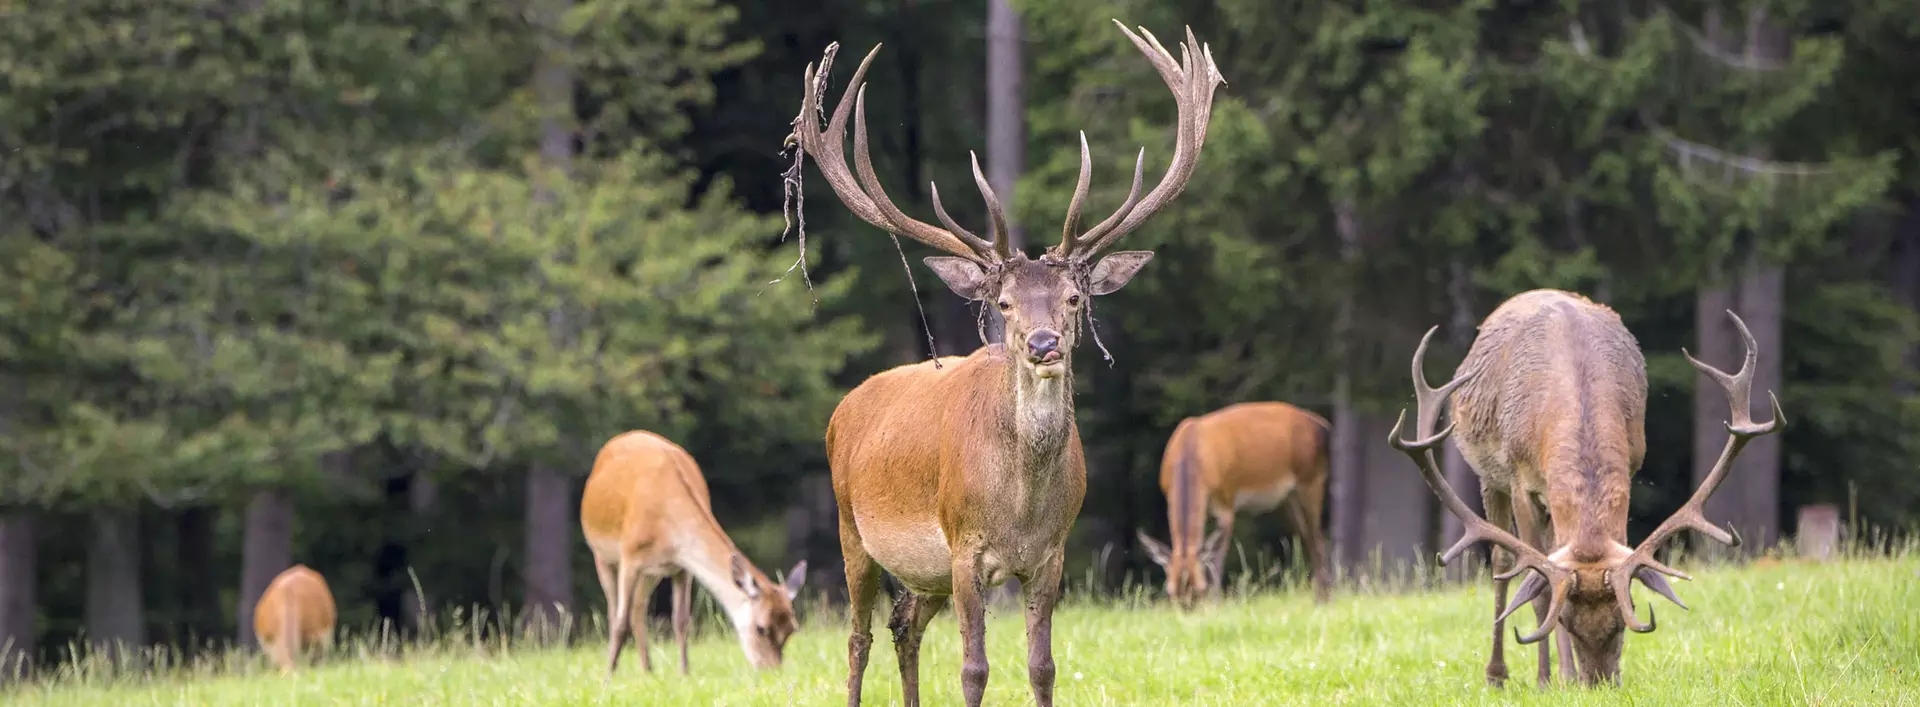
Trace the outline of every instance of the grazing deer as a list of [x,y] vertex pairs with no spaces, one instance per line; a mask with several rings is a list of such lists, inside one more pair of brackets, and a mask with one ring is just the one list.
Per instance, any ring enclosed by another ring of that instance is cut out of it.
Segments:
[[[1180,64],[1147,32],[1145,40],[1120,26],[1173,91],[1178,107],[1177,141],[1167,174],[1151,192],[1140,197],[1143,149],[1134,171],[1132,190],[1113,216],[1081,233],[1079,217],[1089,191],[1091,159],[1082,133],[1080,173],[1059,243],[1034,260],[1010,247],[1000,204],[974,160],[974,174],[990,215],[990,242],[963,229],[948,216],[935,187],[932,206],[944,229],[907,217],[888,199],[872,169],[864,113],[864,76],[879,47],[863,60],[823,132],[817,128],[835,45],[829,45],[817,70],[808,66],[802,112],[795,122],[796,139],[849,210],[870,224],[951,254],[924,261],[953,291],[969,300],[993,303],[1005,319],[1004,339],[963,357],[951,356],[879,372],[848,393],[832,415],[825,438],[838,510],[852,622],[849,650],[848,704],[857,705],[871,641],[869,625],[881,569],[893,574],[909,591],[895,605],[892,625],[906,704],[918,704],[917,655],[927,622],[951,600],[955,605],[963,646],[962,693],[968,706],[979,705],[988,679],[982,590],[1018,577],[1027,595],[1028,677],[1038,705],[1051,705],[1055,671],[1051,648],[1051,615],[1061,592],[1065,539],[1085,497],[1085,464],[1075,418],[1070,357],[1092,298],[1121,289],[1153,255],[1150,251],[1118,252],[1094,262],[1094,256],[1134,229],[1180,192],[1192,174],[1207,133],[1214,87],[1222,81],[1209,54],[1188,31]],[[854,121],[855,172],[846,163],[843,141],[850,113]]]
[[806,560],[798,562],[781,583],[770,580],[743,557],[712,515],[709,490],[696,462],[682,447],[649,431],[628,431],[605,443],[583,488],[580,516],[584,537],[594,557],[595,570],[608,603],[610,642],[607,671],[610,677],[615,671],[629,626],[644,670],[652,671],[647,642],[647,603],[660,580],[672,578],[672,625],[680,653],[680,672],[688,672],[688,637],[691,621],[692,580],[697,579],[714,597],[731,622],[749,662],[760,670],[780,666],[785,642],[799,629],[792,602],[805,581]]
[[[1227,547],[1237,512],[1266,513],[1288,502],[1292,523],[1302,538],[1313,574],[1316,601],[1326,602],[1331,588],[1320,526],[1328,469],[1328,422],[1318,415],[1282,402],[1251,402],[1231,405],[1202,416],[1185,418],[1175,429],[1164,451],[1159,485],[1167,498],[1171,546],[1157,542],[1140,529],[1136,534],[1152,560],[1167,572],[1166,591],[1175,603],[1185,609],[1221,587]],[[1218,527],[1198,544],[1208,512]]]
[[[1507,551],[1495,553],[1493,650],[1485,672],[1489,684],[1502,685],[1507,677],[1502,638],[1504,620],[1521,605],[1532,600],[1539,622],[1536,632],[1518,638],[1523,645],[1537,643],[1561,628],[1561,674],[1573,678],[1568,637],[1582,683],[1619,682],[1624,628],[1645,634],[1656,627],[1651,605],[1644,625],[1635,617],[1630,585],[1634,580],[1685,609],[1664,577],[1692,578],[1653,559],[1653,554],[1675,532],[1690,528],[1727,545],[1738,545],[1739,538],[1707,521],[1701,511],[1746,442],[1784,426],[1782,411],[1770,391],[1773,421],[1756,425],[1748,411],[1756,345],[1743,322],[1729,310],[1745,341],[1745,361],[1732,376],[1684,354],[1691,364],[1723,387],[1731,407],[1730,436],[1715,466],[1689,500],[1636,547],[1626,546],[1630,483],[1644,456],[1645,365],[1637,343],[1612,310],[1574,293],[1537,289],[1509,299],[1481,324],[1479,334],[1453,380],[1437,389],[1427,385],[1422,366],[1431,328],[1414,353],[1412,368],[1417,400],[1415,441],[1402,440],[1398,419],[1390,443],[1412,457],[1430,488],[1465,527],[1463,538],[1441,557],[1447,563],[1475,541],[1487,540]],[[1460,499],[1437,469],[1431,450],[1458,428],[1462,453],[1480,477],[1487,518],[1482,518]],[[1543,686],[1552,676],[1547,644],[1540,643],[1538,677]],[[1442,404],[1453,395],[1450,425],[1432,433]],[[1530,570],[1510,605],[1505,602],[1508,580]],[[1509,520],[1517,527],[1518,537],[1506,531]]]
[[253,617],[255,635],[263,650],[279,667],[282,673],[293,671],[302,652],[309,648],[326,648],[331,646],[337,617],[334,599],[322,575],[302,564],[295,564],[280,573],[273,579],[256,604]]

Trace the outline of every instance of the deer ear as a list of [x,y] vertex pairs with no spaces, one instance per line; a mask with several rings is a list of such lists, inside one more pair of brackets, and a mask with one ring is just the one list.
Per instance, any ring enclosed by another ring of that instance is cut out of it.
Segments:
[[760,589],[751,572],[747,562],[742,556],[736,554],[731,557],[731,577],[735,584],[750,599],[757,599],[760,594]]
[[1216,528],[1203,542],[1201,554],[1203,561],[1211,565],[1217,562],[1216,557],[1224,547],[1228,539],[1224,528]]
[[990,282],[986,272],[974,261],[964,258],[949,256],[929,256],[922,261],[939,276],[953,292],[969,300],[985,300],[991,293],[992,286],[996,283]]
[[800,590],[805,585],[807,562],[804,558],[796,564],[788,573],[784,581],[784,587],[789,600],[796,598]]
[[1150,559],[1158,565],[1164,568],[1168,565],[1171,553],[1169,548],[1164,544],[1157,541],[1147,535],[1143,529],[1136,529],[1137,538],[1145,549]]
[[1633,578],[1649,589],[1671,601],[1682,608],[1690,610],[1685,603],[1679,599],[1671,586],[1662,575],[1650,568],[1641,567],[1634,573]]
[[1154,255],[1152,251],[1120,251],[1105,256],[1096,264],[1089,278],[1090,282],[1091,294],[1096,296],[1109,294],[1123,288]]

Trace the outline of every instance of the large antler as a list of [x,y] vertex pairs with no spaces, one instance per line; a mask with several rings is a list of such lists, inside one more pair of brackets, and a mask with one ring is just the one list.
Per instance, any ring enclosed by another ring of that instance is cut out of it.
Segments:
[[1690,576],[1654,560],[1652,554],[1673,534],[1684,529],[1693,529],[1724,544],[1738,547],[1740,539],[1737,533],[1717,527],[1703,516],[1703,506],[1731,470],[1734,460],[1746,444],[1754,438],[1775,432],[1786,425],[1776,395],[1768,391],[1774,419],[1764,424],[1755,423],[1750,416],[1750,393],[1757,355],[1755,340],[1743,321],[1729,309],[1729,315],[1741,334],[1745,349],[1744,361],[1738,372],[1731,375],[1696,359],[1683,348],[1683,354],[1694,367],[1718,383],[1725,391],[1731,410],[1731,419],[1726,425],[1730,435],[1714,467],[1686,503],[1645,538],[1635,551],[1608,573],[1620,611],[1629,628],[1644,633],[1654,630],[1652,623],[1640,624],[1634,614],[1630,588],[1632,580],[1638,578],[1644,585],[1686,609],[1661,574],[1689,581]]
[[1143,149],[1138,156],[1130,194],[1114,214],[1083,234],[1075,235],[1090,184],[1091,162],[1083,132],[1081,136],[1081,166],[1075,192],[1068,209],[1061,242],[1050,255],[1055,258],[1085,261],[1133,230],[1183,190],[1194,170],[1208,131],[1214,88],[1224,83],[1207,46],[1199,43],[1189,27],[1178,64],[1148,29],[1139,28],[1144,40],[1115,19],[1115,23],[1156,68],[1175,97],[1178,111],[1175,151],[1166,174],[1152,191],[1141,199]]
[[[1556,625],[1573,585],[1573,573],[1560,567],[1539,550],[1481,517],[1457,495],[1439,471],[1431,450],[1451,434],[1455,426],[1454,421],[1437,433],[1432,432],[1442,406],[1456,389],[1479,374],[1477,370],[1463,373],[1436,390],[1427,383],[1423,367],[1424,355],[1435,326],[1424,335],[1413,356],[1412,370],[1417,402],[1415,441],[1402,440],[1401,432],[1405,414],[1402,410],[1391,433],[1390,444],[1412,458],[1427,484],[1447,509],[1462,521],[1464,536],[1441,557],[1442,564],[1449,563],[1473,543],[1483,540],[1500,545],[1516,555],[1516,566],[1496,579],[1509,579],[1529,570],[1536,572],[1543,582],[1553,588],[1548,612],[1533,634],[1517,639],[1524,644],[1531,644],[1547,637]],[[1530,576],[1498,619],[1503,620],[1544,587]]]
[[[824,130],[816,130],[822,112],[823,98],[838,45],[837,41],[828,46],[818,67],[808,64],[805,76],[806,87],[801,112],[794,122],[794,133],[804,154],[812,154],[820,172],[846,207],[863,220],[895,234],[905,236],[926,245],[992,267],[1011,255],[1001,204],[987,182],[976,157],[973,161],[974,176],[991,215],[991,243],[958,226],[943,208],[936,185],[930,188],[935,214],[946,228],[942,229],[907,216],[890,201],[874,172],[869,152],[864,106],[864,76],[881,46],[876,45],[859,66]],[[854,120],[855,164],[857,175],[849,172],[843,145],[850,113]]]

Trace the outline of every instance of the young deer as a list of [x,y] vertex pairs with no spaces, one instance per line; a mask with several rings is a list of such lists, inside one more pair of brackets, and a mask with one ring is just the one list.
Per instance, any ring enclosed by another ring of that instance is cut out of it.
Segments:
[[683,448],[649,431],[630,431],[614,437],[602,447],[583,489],[580,515],[583,532],[608,603],[610,642],[607,673],[614,673],[629,626],[644,670],[652,671],[647,642],[647,603],[660,580],[672,577],[672,622],[683,675],[688,671],[688,636],[691,620],[692,581],[696,579],[713,594],[733,625],[749,662],[758,669],[779,667],[785,642],[799,628],[791,602],[805,581],[806,560],[797,563],[782,582],[773,582],[743,557],[712,515],[709,490],[696,463]]
[[[864,76],[879,47],[862,62],[824,131],[816,129],[836,44],[829,46],[818,68],[808,66],[804,102],[795,125],[798,143],[850,211],[870,224],[952,254],[924,260],[953,291],[970,300],[991,302],[1005,318],[1004,340],[971,353],[896,368],[874,375],[850,392],[836,408],[826,433],[853,622],[849,645],[848,704],[857,706],[871,642],[870,617],[883,567],[910,591],[895,606],[892,622],[906,705],[918,704],[917,655],[926,624],[950,599],[955,605],[964,649],[963,694],[968,706],[979,706],[987,681],[982,590],[1018,577],[1027,595],[1028,678],[1038,705],[1051,705],[1055,671],[1050,638],[1051,616],[1061,591],[1064,542],[1085,496],[1085,466],[1075,420],[1070,357],[1092,298],[1119,290],[1153,255],[1149,252],[1118,252],[1094,263],[1094,256],[1142,223],[1181,191],[1191,175],[1206,136],[1214,87],[1222,81],[1209,55],[1189,31],[1180,64],[1147,32],[1145,40],[1121,27],[1173,90],[1178,106],[1177,140],[1168,173],[1152,191],[1141,198],[1141,163],[1136,163],[1132,191],[1112,217],[1081,233],[1079,216],[1089,190],[1090,157],[1082,134],[1080,172],[1060,243],[1035,260],[1010,248],[1002,208],[974,160],[974,173],[990,214],[990,242],[959,227],[947,214],[935,189],[932,206],[944,229],[907,217],[888,199],[872,169],[864,115]],[[849,172],[842,145],[850,114],[854,125],[855,169]]]
[[[1287,502],[1291,522],[1302,538],[1314,580],[1316,601],[1325,602],[1330,594],[1330,580],[1320,527],[1328,469],[1328,423],[1323,417],[1282,402],[1238,403],[1179,423],[1168,442],[1163,457],[1159,486],[1168,499],[1170,548],[1137,529],[1138,538],[1153,561],[1167,571],[1166,592],[1181,608],[1189,608],[1221,586],[1226,552],[1237,512],[1266,513]],[[1217,528],[1198,544],[1209,512],[1216,521]]]
[[[1555,290],[1535,290],[1510,298],[1482,323],[1479,335],[1452,381],[1435,390],[1426,383],[1422,364],[1431,329],[1414,353],[1412,366],[1417,402],[1415,441],[1403,441],[1398,420],[1390,442],[1411,457],[1444,506],[1464,522],[1464,537],[1441,557],[1445,564],[1476,541],[1487,540],[1507,551],[1495,553],[1493,649],[1485,674],[1490,684],[1503,685],[1507,675],[1501,634],[1506,617],[1531,600],[1540,623],[1534,633],[1518,638],[1522,644],[1538,643],[1559,628],[1562,675],[1574,677],[1569,640],[1581,683],[1619,682],[1624,628],[1643,633],[1656,629],[1651,605],[1644,625],[1635,617],[1630,585],[1634,580],[1685,609],[1664,577],[1692,578],[1653,559],[1653,554],[1675,532],[1691,528],[1724,544],[1737,545],[1740,539],[1708,522],[1701,511],[1747,441],[1781,429],[1784,417],[1771,391],[1773,421],[1756,425],[1748,412],[1756,344],[1739,317],[1728,311],[1745,340],[1746,356],[1740,372],[1730,375],[1684,354],[1692,365],[1723,387],[1731,407],[1730,436],[1714,468],[1688,501],[1634,548],[1625,545],[1631,478],[1643,462],[1646,380],[1639,346],[1614,312],[1579,295]],[[1487,519],[1477,516],[1455,493],[1438,470],[1430,450],[1458,428],[1460,448],[1481,479]],[[1537,678],[1543,686],[1552,678],[1548,646],[1541,642]],[[1453,395],[1451,424],[1433,434],[1441,405]],[[1508,579],[1531,570],[1510,604],[1505,603]],[[1518,538],[1505,530],[1510,520],[1517,526]]]
[[317,572],[302,564],[297,564],[284,570],[272,580],[257,603],[253,615],[255,635],[262,648],[279,667],[283,673],[292,671],[302,653],[309,648],[325,649],[331,646],[336,622],[336,606],[325,579]]

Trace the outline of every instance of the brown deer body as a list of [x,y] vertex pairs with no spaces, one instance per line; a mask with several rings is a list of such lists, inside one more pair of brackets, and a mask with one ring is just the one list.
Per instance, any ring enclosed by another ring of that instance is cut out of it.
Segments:
[[[794,131],[802,156],[811,155],[842,204],[866,222],[952,254],[924,260],[953,291],[970,300],[993,303],[1005,318],[1004,339],[970,354],[899,367],[873,376],[849,393],[835,410],[826,434],[850,600],[848,704],[857,706],[871,642],[870,620],[883,568],[909,590],[895,605],[892,626],[906,705],[918,705],[918,651],[928,621],[950,601],[955,607],[963,645],[962,689],[968,707],[980,705],[987,681],[983,590],[1018,577],[1027,595],[1028,679],[1038,705],[1051,706],[1055,671],[1051,648],[1051,617],[1061,590],[1065,539],[1084,498],[1086,471],[1075,419],[1070,358],[1093,297],[1117,291],[1153,256],[1150,252],[1118,252],[1095,262],[1094,257],[1182,191],[1204,143],[1214,87],[1221,81],[1210,57],[1189,31],[1179,64],[1149,33],[1145,40],[1122,27],[1174,92],[1179,114],[1174,153],[1167,174],[1151,192],[1141,197],[1141,164],[1137,161],[1132,190],[1116,213],[1091,229],[1080,231],[1079,215],[1088,195],[1091,161],[1082,135],[1081,171],[1060,243],[1035,260],[1010,248],[1002,209],[975,161],[974,172],[990,214],[991,240],[973,235],[953,222],[933,189],[933,207],[945,229],[906,217],[884,194],[867,153],[863,77],[879,47],[863,61],[824,130],[817,129],[835,45],[829,47],[819,68],[807,69],[806,94]],[[848,170],[843,142],[850,115],[854,119],[855,171]]]
[[[1682,606],[1664,577],[1690,578],[1654,560],[1652,554],[1677,530],[1694,529],[1727,544],[1739,539],[1708,523],[1700,507],[1724,478],[1741,447],[1753,437],[1775,431],[1784,423],[1776,399],[1771,423],[1753,424],[1748,410],[1755,343],[1738,317],[1729,312],[1745,337],[1747,362],[1732,376],[1687,356],[1690,363],[1724,387],[1732,410],[1731,435],[1719,462],[1685,505],[1634,548],[1626,544],[1631,479],[1644,458],[1645,364],[1637,343],[1614,312],[1579,295],[1555,290],[1536,290],[1511,297],[1482,323],[1480,332],[1453,381],[1436,390],[1427,386],[1421,368],[1429,332],[1414,355],[1413,368],[1419,405],[1414,441],[1402,440],[1397,423],[1390,442],[1409,454],[1446,508],[1464,521],[1465,535],[1442,559],[1447,562],[1475,541],[1489,540],[1507,552],[1495,552],[1495,612],[1492,655],[1485,671],[1490,684],[1503,684],[1507,676],[1501,635],[1506,617],[1531,600],[1540,626],[1521,643],[1540,643],[1538,677],[1543,686],[1552,676],[1545,638],[1559,631],[1563,675],[1583,683],[1619,682],[1624,630],[1654,631],[1653,611],[1644,625],[1635,617],[1630,588],[1634,580]],[[1454,432],[1465,457],[1480,477],[1487,518],[1476,516],[1440,475],[1430,449]],[[1439,410],[1452,394],[1451,425],[1433,434]],[[1505,599],[1509,579],[1530,571],[1510,605]],[[1510,520],[1518,535],[1506,532]]]
[[785,641],[799,628],[791,602],[805,581],[805,559],[797,564],[782,583],[770,580],[743,557],[712,515],[708,486],[692,457],[678,445],[648,431],[630,431],[614,437],[602,447],[584,487],[579,517],[608,606],[609,642],[608,675],[615,670],[629,628],[645,670],[652,671],[647,640],[646,604],[660,580],[672,578],[672,625],[680,652],[680,672],[688,672],[688,636],[691,620],[692,581],[697,580],[711,592],[735,629],[743,652],[754,667],[763,669],[780,666]]
[[337,618],[335,602],[325,579],[317,572],[302,564],[297,564],[283,571],[273,579],[258,601],[253,614],[254,633],[262,648],[284,673],[293,670],[303,652],[310,648],[324,649],[331,646]]
[[[1167,572],[1167,595],[1185,609],[1219,588],[1224,575],[1225,557],[1237,513],[1265,513],[1287,504],[1290,521],[1301,537],[1314,581],[1316,601],[1327,601],[1331,584],[1320,526],[1328,471],[1328,422],[1318,415],[1282,402],[1237,403],[1181,422],[1168,440],[1161,467],[1160,486],[1168,501],[1170,544],[1161,544],[1139,530],[1137,536],[1153,560]],[[1214,517],[1217,528],[1201,540],[1207,515]]]

